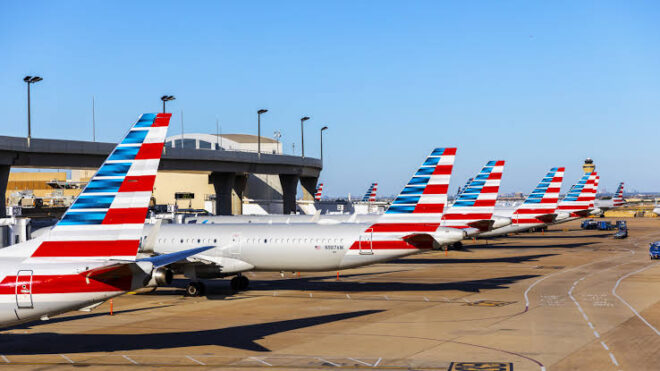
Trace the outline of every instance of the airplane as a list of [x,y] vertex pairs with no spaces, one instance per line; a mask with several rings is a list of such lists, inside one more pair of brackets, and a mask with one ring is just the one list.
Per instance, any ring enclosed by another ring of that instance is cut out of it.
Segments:
[[317,188],[316,192],[314,196],[315,201],[319,201],[321,200],[324,183],[320,183]]
[[537,227],[542,227],[555,220],[556,217],[555,210],[558,204],[559,193],[563,179],[565,167],[556,167],[550,169],[533,191],[528,196],[523,203],[514,209],[508,214],[512,221],[511,225],[478,234],[480,238],[485,237],[492,237],[504,235],[508,233],[515,233],[525,231]]
[[550,224],[558,224],[589,216],[594,207],[595,196],[597,191],[596,184],[596,177],[598,176],[596,172],[592,172],[584,174],[577,184],[571,187],[568,193],[559,203],[556,210],[557,218]]
[[367,191],[363,197],[361,201],[364,202],[374,202],[376,199],[376,195],[378,184],[379,183],[372,183]]
[[618,186],[616,191],[613,197],[609,198],[596,199],[596,209],[591,213],[595,214],[600,215],[609,210],[615,208],[625,205],[625,201],[623,198],[623,194],[624,184],[622,181]]
[[466,232],[467,238],[492,229],[497,222],[497,229],[511,223],[510,218],[501,218],[493,219],[495,206],[496,201],[501,181],[505,161],[489,161],[483,168],[479,174],[471,181],[466,186],[449,209],[442,216],[442,226],[460,229]]
[[623,197],[624,189],[624,182],[621,182],[618,186],[614,196],[613,199],[613,206],[615,207],[619,207],[625,205],[626,201]]
[[145,229],[145,241],[150,236],[156,236],[153,246],[144,246],[141,252],[154,254],[171,253],[187,248],[211,244],[217,247],[189,258],[187,262],[172,266],[191,280],[186,290],[188,296],[203,295],[204,285],[198,279],[234,276],[231,280],[231,287],[237,291],[247,289],[250,280],[241,273],[248,271],[333,271],[368,265],[423,252],[462,240],[466,234],[460,229],[441,227],[441,219],[447,200],[447,191],[456,152],[456,148],[435,148],[384,214],[380,215],[375,222],[322,224],[314,223],[302,223],[289,225],[256,223],[245,224],[181,224],[155,225]]
[[105,301],[129,291],[146,286],[166,283],[171,278],[163,266],[211,248],[206,246],[150,258],[136,259],[141,234],[171,114],[143,114],[109,156],[82,192],[54,227],[38,238],[0,249],[0,326],[7,326],[38,319],[46,320],[51,316],[74,310],[91,310]]

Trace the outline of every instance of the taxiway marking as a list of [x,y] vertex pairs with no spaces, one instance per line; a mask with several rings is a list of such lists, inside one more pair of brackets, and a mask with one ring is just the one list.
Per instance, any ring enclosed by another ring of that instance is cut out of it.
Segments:
[[248,357],[251,359],[261,363],[267,366],[271,366],[273,365],[259,358],[255,357]]
[[130,362],[136,365],[140,364],[136,361],[125,355],[123,355],[121,356]]
[[206,365],[206,364],[188,355],[186,355],[186,359],[187,357],[188,359],[201,365]]
[[370,367],[374,367],[372,365],[366,362],[356,359],[352,358],[348,358],[348,359],[365,365]]
[[616,293],[616,290],[622,281],[626,278],[634,274],[639,273],[656,265],[657,264],[650,264],[650,265],[629,273],[619,278],[615,284],[612,290],[612,294],[632,311],[639,319],[656,333],[656,335],[660,336],[660,331],[653,326],[643,317],[626,301]]
[[7,357],[3,355],[0,355],[0,359],[1,357],[2,359],[5,363],[11,363]]
[[317,359],[325,363],[327,363],[335,367],[340,367],[340,365],[324,359],[319,357],[317,357]]
[[63,354],[58,354],[68,362],[72,364],[75,363],[74,361],[65,355]]

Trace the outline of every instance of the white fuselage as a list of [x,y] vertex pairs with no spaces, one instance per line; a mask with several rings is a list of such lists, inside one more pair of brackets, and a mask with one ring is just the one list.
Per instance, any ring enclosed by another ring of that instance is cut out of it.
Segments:
[[[216,224],[212,225],[192,224],[179,225],[175,224],[161,226],[154,246],[154,253],[160,254],[178,251],[198,246],[214,245],[218,247],[194,257],[206,262],[211,262],[218,266],[221,274],[228,275],[250,270],[269,271],[327,271],[343,269],[372,264],[425,251],[401,240],[402,234],[378,233],[365,232],[372,224],[350,223],[323,225],[310,223],[287,226],[286,225],[252,224]],[[432,234],[438,244],[450,244],[461,240],[464,235],[462,231],[449,228],[441,228]],[[150,227],[145,227],[145,236],[149,233]]]
[[205,216],[190,217],[185,219],[185,224],[248,224],[252,223],[267,224],[295,224],[306,223],[329,224],[334,224],[351,222],[356,223],[372,223],[382,216],[378,214],[341,214],[319,215],[304,215],[300,214],[282,215],[270,214],[268,215],[227,215]]
[[[80,309],[122,294],[128,290],[119,291],[113,286],[99,285],[97,281],[91,282],[79,273],[109,264],[107,261],[76,261],[61,258],[39,259],[29,258],[29,254],[42,239],[38,238],[4,248],[0,250],[0,327],[10,326],[15,324],[47,317],[73,310]],[[134,272],[132,286],[139,287],[145,276],[140,277],[139,272]]]

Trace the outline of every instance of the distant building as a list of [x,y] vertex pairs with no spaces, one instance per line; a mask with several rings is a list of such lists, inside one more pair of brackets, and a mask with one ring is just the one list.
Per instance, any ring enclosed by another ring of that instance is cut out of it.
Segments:
[[[159,172],[155,182],[153,196],[156,204],[162,204],[175,205],[179,208],[205,209],[215,214],[215,191],[213,185],[209,180],[210,173],[199,173]],[[275,175],[257,174],[248,174],[244,195],[243,214],[282,213],[282,189],[279,177]],[[202,150],[211,150],[257,152],[258,144],[258,136],[246,134],[225,134],[217,135],[213,134],[192,133],[181,135],[176,135],[166,138],[166,148],[188,148]],[[269,154],[282,154],[282,143],[271,138],[261,137],[261,152]]]

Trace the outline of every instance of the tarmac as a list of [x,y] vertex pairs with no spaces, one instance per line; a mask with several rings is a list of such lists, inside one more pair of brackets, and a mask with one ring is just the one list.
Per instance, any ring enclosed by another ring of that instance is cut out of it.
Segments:
[[630,238],[622,240],[612,239],[613,231],[579,230],[579,221],[554,226],[546,233],[527,233],[489,241],[468,241],[462,251],[436,251],[359,269],[322,273],[249,273],[251,290],[235,294],[230,291],[228,280],[207,281],[207,297],[183,297],[184,279],[175,280],[175,287],[119,297],[112,301],[113,316],[108,302],[89,313],[77,312],[0,331],[0,365],[29,369],[55,369],[82,366],[97,369],[127,367],[193,369],[207,368],[226,369],[333,369],[534,370],[658,370],[660,354],[660,266],[648,257],[648,243],[660,239],[660,219],[632,218],[628,220]]

